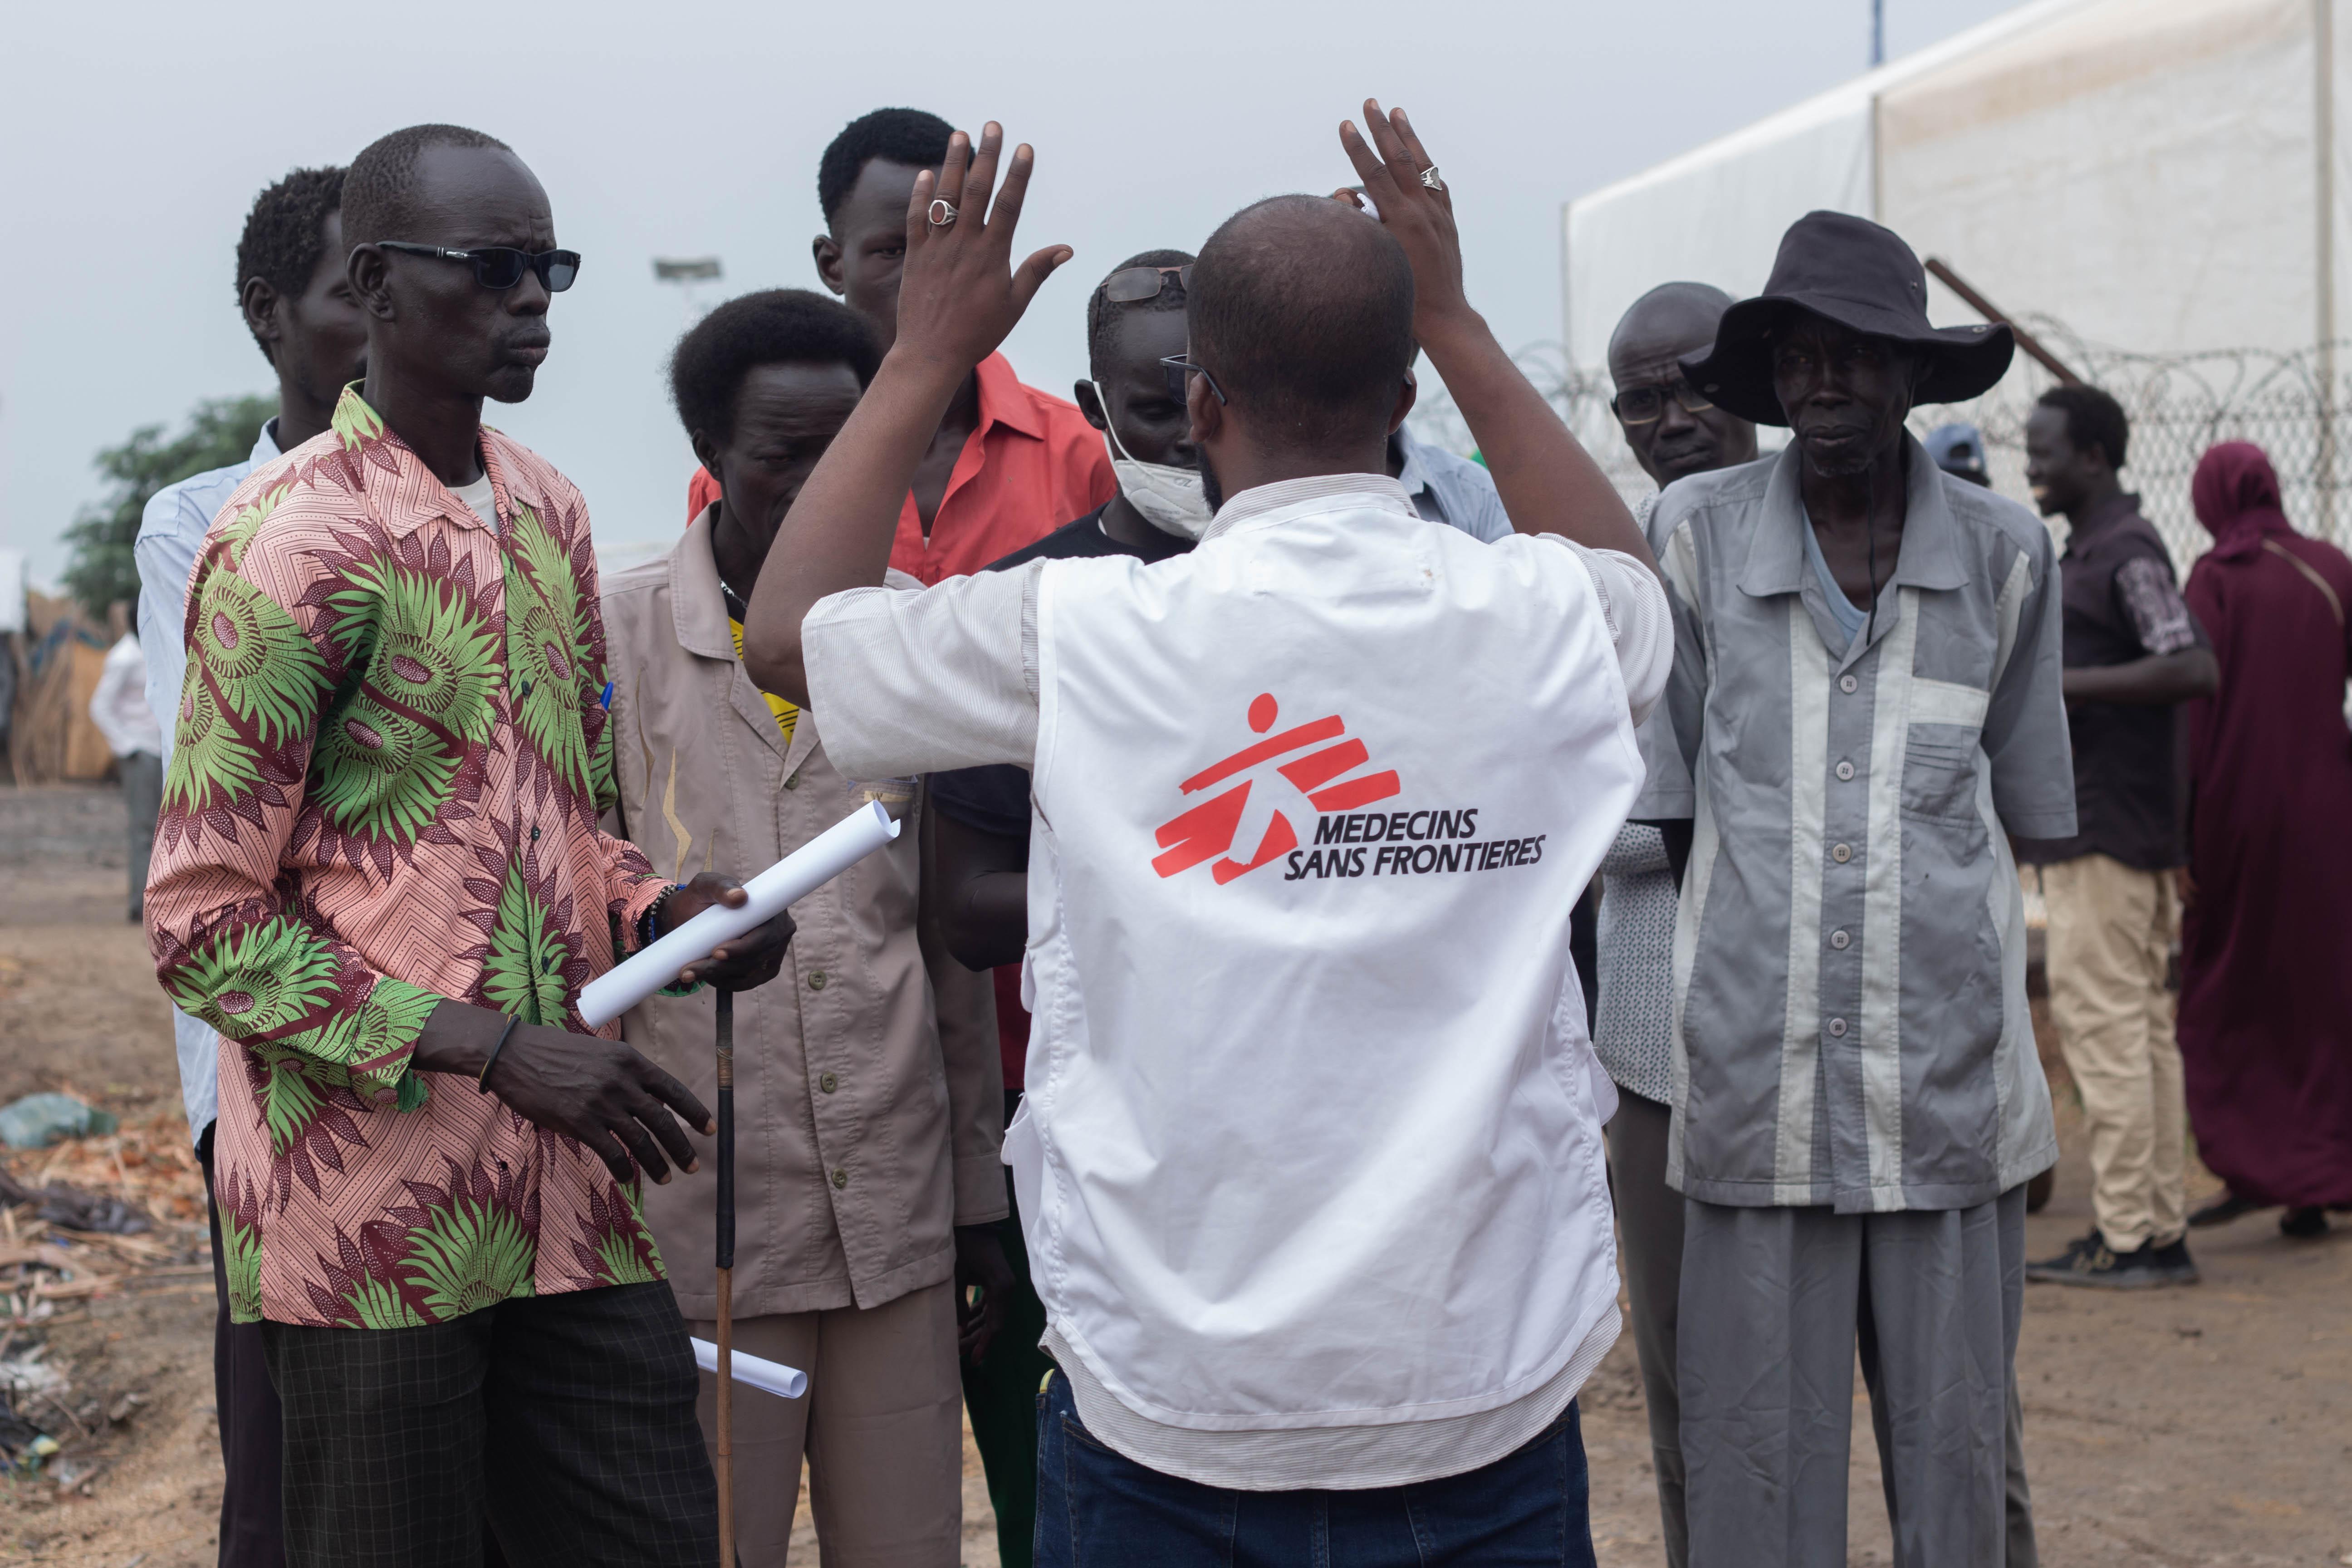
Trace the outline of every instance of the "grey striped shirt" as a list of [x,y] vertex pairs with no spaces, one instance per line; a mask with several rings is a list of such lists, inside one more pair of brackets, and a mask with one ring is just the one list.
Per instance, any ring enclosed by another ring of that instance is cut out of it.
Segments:
[[1698,1200],[1745,1206],[1832,1205],[1841,1212],[1957,1208],[1984,1203],[2055,1160],[2054,1129],[2026,1010],[2022,900],[2006,837],[2063,837],[2075,830],[2071,759],[2061,688],[2060,584],[2049,532],[2019,505],[1941,473],[1912,440],[1905,538],[1870,632],[1847,642],[1804,555],[1797,451],[1678,482],[1663,495],[1649,528],[1676,620],[1676,661],[1664,701],[1643,733],[1651,776],[1633,817],[1693,817],[1695,837],[1675,928],[1671,1185]]

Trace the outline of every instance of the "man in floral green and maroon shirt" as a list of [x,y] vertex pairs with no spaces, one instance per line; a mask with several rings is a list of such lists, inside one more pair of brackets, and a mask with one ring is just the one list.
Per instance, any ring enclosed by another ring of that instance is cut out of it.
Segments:
[[[715,876],[673,890],[634,847],[596,829],[611,794],[604,644],[586,510],[578,491],[543,459],[479,423],[482,398],[523,399],[549,347],[548,300],[576,275],[537,180],[502,142],[450,126],[418,126],[379,140],[352,163],[343,195],[351,284],[369,319],[369,379],[343,395],[330,430],[250,475],[214,521],[189,585],[188,667],[148,901],[152,946],[166,992],[223,1036],[216,1184],[235,1315],[258,1320],[285,1411],[287,1551],[291,1564],[477,1564],[487,1525],[511,1563],[707,1563],[716,1552],[715,1487],[696,1419],[693,1356],[636,1197],[640,1164],[659,1182],[695,1163],[673,1110],[708,1131],[709,1112],[670,1076],[578,1017],[577,990],[651,933],[739,891]],[[792,931],[782,916],[680,977],[740,989],[773,977]]]

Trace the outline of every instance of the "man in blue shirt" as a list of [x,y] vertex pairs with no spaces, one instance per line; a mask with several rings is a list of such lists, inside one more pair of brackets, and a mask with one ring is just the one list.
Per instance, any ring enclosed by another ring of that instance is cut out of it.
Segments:
[[[344,169],[295,170],[259,195],[246,222],[236,254],[236,293],[245,321],[278,376],[279,413],[261,428],[248,460],[196,475],[159,490],[148,502],[133,549],[140,574],[139,641],[146,656],[146,699],[160,726],[166,768],[173,743],[185,661],[184,614],[187,585],[202,540],[219,509],[251,471],[325,431],[342,386],[364,374],[365,322],[346,279],[340,212]],[[263,1361],[259,1323],[231,1325],[217,1215],[212,1239],[217,1301],[215,1350],[216,1404],[226,1473],[219,1537],[222,1568],[278,1568],[283,1563],[279,1408]],[[174,1009],[173,1027],[186,1112],[211,1194],[218,1038],[210,1027]]]

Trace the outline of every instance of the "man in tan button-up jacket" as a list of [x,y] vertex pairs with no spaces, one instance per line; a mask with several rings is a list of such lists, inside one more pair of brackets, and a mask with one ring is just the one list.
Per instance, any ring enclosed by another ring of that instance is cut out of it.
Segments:
[[[956,1563],[961,1528],[961,1404],[955,1298],[960,1251],[969,1279],[1009,1278],[992,1226],[1009,1212],[1001,1163],[1002,1077],[988,979],[918,943],[922,792],[908,781],[851,782],[835,771],[821,742],[822,716],[765,699],[741,669],[728,595],[719,562],[751,575],[790,498],[749,473],[730,490],[755,517],[747,526],[723,500],[698,516],[667,556],[605,578],[602,599],[614,687],[611,717],[621,832],[677,881],[708,868],[746,879],[838,821],[872,793],[907,824],[897,840],[792,908],[797,929],[779,983],[736,997],[738,1244],[733,1279],[736,1346],[808,1372],[803,1400],[745,1393],[735,1401],[736,1509],[740,1557],[753,1568],[783,1563],[804,1450],[827,1558],[867,1563]],[[763,418],[836,429],[872,365],[833,363],[841,407],[821,417],[825,367],[817,364],[842,306],[781,289],[724,305],[681,343],[674,375],[688,426],[725,486],[730,449],[761,439]],[[715,1330],[714,1186],[708,1176],[647,1187],[644,1204],[683,1311],[705,1339]],[[715,1089],[712,994],[657,996],[625,1016],[625,1038],[709,1100]],[[706,1374],[702,1414],[712,1428],[711,1379]],[[762,345],[797,363],[759,363]]]

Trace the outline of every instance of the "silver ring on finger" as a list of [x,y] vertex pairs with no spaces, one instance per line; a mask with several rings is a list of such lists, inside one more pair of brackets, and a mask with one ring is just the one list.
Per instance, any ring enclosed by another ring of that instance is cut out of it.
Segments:
[[1419,172],[1419,181],[1423,186],[1433,191],[1443,191],[1447,188],[1440,174],[1439,166],[1433,164]]
[[935,198],[927,208],[927,218],[930,226],[943,228],[952,226],[958,216],[958,209],[945,198]]

